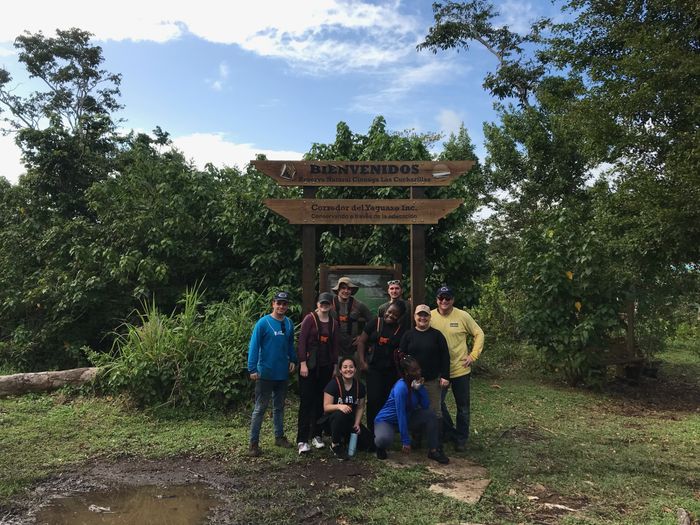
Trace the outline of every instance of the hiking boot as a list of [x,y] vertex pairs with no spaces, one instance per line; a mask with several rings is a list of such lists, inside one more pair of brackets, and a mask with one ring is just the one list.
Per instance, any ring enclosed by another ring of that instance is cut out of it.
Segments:
[[332,443],[331,448],[331,449],[336,458],[342,461],[348,460],[349,458],[342,444],[333,445]]
[[325,443],[323,441],[321,436],[315,436],[312,440],[311,445],[316,449],[321,449],[325,447]]
[[428,458],[437,462],[441,464],[449,464],[449,459],[439,447],[438,449],[433,451],[429,451],[427,456]]
[[301,455],[307,453],[311,451],[311,448],[309,444],[305,442],[299,442],[298,445],[298,451],[299,455]]
[[388,456],[387,455],[386,449],[378,447],[376,449],[376,455],[378,459],[382,460],[386,460]]
[[251,442],[249,448],[248,455],[251,457],[259,457],[263,454],[257,442]]
[[279,437],[275,437],[275,445],[282,448],[292,448],[292,444],[289,442],[285,436],[281,436]]

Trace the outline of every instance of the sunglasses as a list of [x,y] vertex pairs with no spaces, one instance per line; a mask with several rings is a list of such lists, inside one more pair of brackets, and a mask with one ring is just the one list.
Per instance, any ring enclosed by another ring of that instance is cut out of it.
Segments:
[[387,286],[396,285],[401,285],[401,281],[399,280],[390,280],[388,281],[387,282]]
[[447,296],[440,296],[436,298],[438,299],[436,300],[441,301],[450,301],[454,298]]

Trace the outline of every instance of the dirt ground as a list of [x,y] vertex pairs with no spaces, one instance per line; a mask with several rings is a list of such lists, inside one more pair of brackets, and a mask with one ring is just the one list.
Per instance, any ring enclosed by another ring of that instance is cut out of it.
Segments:
[[268,522],[274,515],[287,517],[285,521],[315,525],[338,524],[334,507],[324,504],[329,498],[320,497],[332,490],[340,497],[351,497],[369,477],[373,476],[367,464],[355,461],[343,462],[332,460],[310,461],[305,464],[294,463],[294,468],[273,469],[264,459],[252,460],[246,463],[231,464],[224,461],[180,457],[162,460],[150,460],[126,458],[114,461],[97,461],[81,466],[80,470],[64,472],[41,483],[11,508],[0,508],[0,523],[7,525],[27,525],[35,523],[37,513],[55,498],[96,491],[103,491],[128,486],[206,484],[220,504],[210,509],[206,524],[235,524]]
[[[347,522],[338,512],[344,501],[354,501],[362,494],[364,482],[375,477],[372,463],[359,460],[339,462],[330,458],[273,466],[264,458],[232,461],[191,457],[177,457],[161,460],[146,460],[142,458],[98,459],[57,474],[38,484],[7,508],[0,507],[0,525],[33,525],[39,512],[57,498],[125,487],[205,484],[219,503],[210,508],[205,523],[214,524],[276,523],[291,522],[313,525],[342,524]],[[700,383],[696,368],[659,374],[657,378],[642,378],[636,385],[622,380],[611,384],[605,389],[609,399],[600,402],[600,409],[629,416],[675,419],[683,414],[700,412]],[[568,514],[584,508],[588,503],[585,498],[565,498],[540,485],[523,488],[533,507],[527,518],[532,523],[555,524]],[[532,428],[508,428],[499,438],[531,442],[547,438],[540,430]],[[497,510],[506,519],[515,518],[507,507]],[[449,491],[452,487],[448,482],[440,491]]]

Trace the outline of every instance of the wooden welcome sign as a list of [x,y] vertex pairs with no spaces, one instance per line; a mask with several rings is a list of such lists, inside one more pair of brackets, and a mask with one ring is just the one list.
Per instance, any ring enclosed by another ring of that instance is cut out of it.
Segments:
[[268,199],[264,202],[267,207],[285,218],[292,224],[435,224],[443,217],[458,207],[464,201],[460,199],[403,199],[385,200],[363,199],[326,200],[306,199]]
[[419,161],[372,161],[366,162],[336,161],[259,161],[251,162],[257,169],[275,180],[278,184],[286,186],[439,186],[448,185],[473,167],[475,161],[443,161],[439,162]]
[[[410,257],[411,295],[414,304],[424,303],[425,294],[425,225],[434,224],[461,204],[462,199],[424,199],[425,187],[448,185],[473,167],[475,161],[363,161],[267,161],[258,160],[250,162],[254,167],[281,185],[290,186],[303,186],[304,199],[266,199],[265,206],[284,217],[292,224],[302,224],[302,276],[302,309],[305,314],[313,309],[315,297],[316,241],[315,224],[411,224]],[[316,188],[321,186],[367,186],[378,187],[395,186],[410,187],[410,199],[315,199]]]

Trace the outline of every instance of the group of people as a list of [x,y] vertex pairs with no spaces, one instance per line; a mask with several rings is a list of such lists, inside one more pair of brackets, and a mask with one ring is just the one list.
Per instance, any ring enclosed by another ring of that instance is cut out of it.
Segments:
[[[275,446],[293,448],[284,433],[284,408],[289,376],[298,368],[299,404],[296,446],[300,455],[326,447],[323,435],[330,436],[330,447],[336,458],[345,459],[355,450],[375,451],[378,459],[386,459],[398,430],[403,453],[421,446],[425,437],[428,458],[444,464],[450,463],[442,445],[452,442],[456,451],[463,451],[469,436],[471,366],[483,350],[484,332],[468,313],[454,306],[455,296],[451,287],[444,285],[437,289],[435,310],[422,303],[414,308],[412,321],[410,303],[402,298],[401,280],[387,281],[389,301],[379,307],[376,318],[355,295],[359,288],[349,277],[341,277],[332,291],[319,294],[315,309],[303,318],[296,350],[294,342],[294,325],[286,315],[290,300],[289,293],[281,291],[274,295],[271,313],[264,316],[256,323],[249,343],[248,372],[255,385],[255,403],[251,420],[249,455],[261,456],[259,435],[264,415],[272,398]],[[456,415],[454,422],[444,400],[450,388],[455,399]]]

